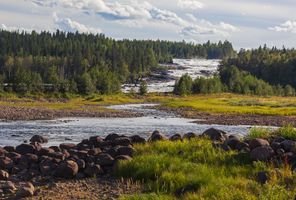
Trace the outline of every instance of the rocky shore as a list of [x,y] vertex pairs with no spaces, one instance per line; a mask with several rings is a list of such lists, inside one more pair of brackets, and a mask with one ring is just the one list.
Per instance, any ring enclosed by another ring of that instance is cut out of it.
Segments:
[[[38,135],[31,137],[30,143],[24,143],[15,147],[11,146],[0,147],[0,199],[19,199],[29,197],[36,199],[41,196],[44,199],[62,198],[66,197],[72,199],[110,199],[119,197],[122,194],[141,192],[141,185],[124,180],[120,181],[112,178],[118,166],[118,162],[123,160],[128,161],[132,160],[135,152],[134,145],[165,140],[178,141],[196,139],[203,137],[209,138],[212,142],[214,148],[221,149],[225,151],[233,150],[245,155],[252,161],[272,162],[274,166],[285,164],[289,164],[291,170],[296,171],[296,142],[279,136],[266,139],[261,138],[247,139],[243,139],[234,135],[230,135],[220,130],[212,128],[199,135],[194,133],[188,133],[182,136],[179,134],[174,135],[169,138],[157,131],[153,132],[148,141],[137,135],[128,137],[123,135],[111,134],[104,139],[98,136],[91,137],[82,141],[78,144],[68,143],[63,143],[58,146],[44,147],[41,145],[48,142],[48,138]],[[270,178],[268,172],[259,172],[257,181],[263,184]],[[48,188],[48,190],[40,190],[40,188]],[[96,186],[98,183],[100,187]]]
[[93,117],[116,118],[137,117],[141,116],[141,114],[133,113],[135,112],[121,111],[116,111],[112,110],[104,109],[104,111],[94,111],[94,109],[90,108],[86,108],[82,110],[65,110],[49,109],[37,107],[36,108],[32,107],[6,106],[0,106],[0,119],[3,120],[9,120],[7,121],[16,120],[49,120],[58,118],[73,117]]

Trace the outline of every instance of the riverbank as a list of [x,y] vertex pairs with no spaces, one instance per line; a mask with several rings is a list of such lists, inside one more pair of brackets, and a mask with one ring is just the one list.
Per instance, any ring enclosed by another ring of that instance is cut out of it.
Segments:
[[227,200],[242,199],[252,199],[288,200],[294,199],[296,192],[295,172],[296,168],[296,130],[291,127],[284,127],[274,131],[262,129],[254,130],[247,136],[243,138],[212,128],[207,130],[200,135],[189,133],[182,135],[176,134],[168,138],[158,131],[154,131],[147,141],[138,135],[128,137],[116,134],[111,134],[104,138],[97,136],[82,140],[79,144],[65,143],[47,148],[40,145],[49,141],[43,136],[33,136],[29,144],[22,144],[15,147],[6,146],[0,149],[0,199],[19,199],[24,196],[30,199],[119,199],[123,200],[148,199],[172,200],[181,199],[223,199]]

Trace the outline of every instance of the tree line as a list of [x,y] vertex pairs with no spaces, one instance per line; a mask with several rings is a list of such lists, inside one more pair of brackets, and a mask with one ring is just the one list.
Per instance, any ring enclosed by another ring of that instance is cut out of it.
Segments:
[[89,94],[96,92],[103,94],[107,94],[114,93],[119,91],[122,83],[135,83],[144,76],[147,76],[153,68],[157,67],[159,63],[171,63],[173,58],[190,58],[195,57],[220,59],[233,57],[236,53],[233,49],[231,43],[227,41],[223,42],[215,43],[208,42],[204,44],[196,44],[183,42],[179,42],[143,40],[116,40],[109,38],[102,34],[93,35],[93,34],[68,33],[57,30],[55,33],[45,32],[38,33],[34,31],[30,33],[24,32],[12,32],[0,30],[0,90],[4,90],[8,92],[25,93],[29,92],[34,93],[49,92]]
[[295,96],[296,93],[294,88],[292,86],[288,85],[283,86],[278,84],[276,85],[272,85],[254,76],[250,73],[246,71],[241,70],[235,66],[222,66],[220,69],[218,74],[211,78],[205,78],[201,77],[194,80],[187,74],[183,75],[176,83],[174,89],[174,94],[179,95],[202,94],[209,94],[227,92],[242,94],[251,95],[269,96],[273,95],[280,96]]

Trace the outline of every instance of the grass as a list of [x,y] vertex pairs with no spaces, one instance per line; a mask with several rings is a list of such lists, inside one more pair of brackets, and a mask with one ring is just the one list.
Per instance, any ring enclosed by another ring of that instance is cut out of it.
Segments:
[[264,138],[266,139],[272,137],[283,137],[287,139],[294,140],[296,140],[296,130],[292,125],[288,124],[278,129],[274,130],[266,128],[257,127],[250,129],[249,135],[245,136],[249,139],[260,138]]
[[[205,139],[195,139],[197,140],[173,142],[167,141],[135,146],[136,150],[136,155],[132,161],[122,161],[119,165],[117,175],[121,177],[130,178],[144,182],[146,187],[147,193],[127,196],[122,197],[123,200],[152,199],[158,199],[162,200],[171,199],[183,199],[187,200],[200,199],[234,200],[245,199],[278,200],[293,199],[296,192],[296,184],[295,177],[288,166],[282,166],[276,172],[273,166],[265,163],[257,162],[252,163],[249,158],[249,154],[241,154],[232,151],[226,152],[212,147],[212,142]],[[267,185],[261,185],[255,181],[255,174],[260,171],[268,171],[271,178]]]
[[176,108],[180,108],[185,107],[190,108],[194,111],[206,112],[211,113],[219,113],[242,114],[251,114],[268,115],[272,115],[291,116],[296,115],[296,97],[263,97],[242,95],[230,94],[215,94],[213,95],[199,95],[183,97],[173,97],[161,100],[163,106],[168,107]]

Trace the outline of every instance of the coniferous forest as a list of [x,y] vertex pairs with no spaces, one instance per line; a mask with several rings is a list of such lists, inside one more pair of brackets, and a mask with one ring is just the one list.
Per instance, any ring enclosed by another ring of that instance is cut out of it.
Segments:
[[147,40],[143,41],[135,40],[116,40],[106,37],[102,34],[98,35],[74,33],[66,33],[58,30],[54,33],[44,32],[38,33],[33,31],[33,33],[0,31],[0,75],[1,89],[9,92],[24,93],[57,92],[64,93],[69,92],[83,94],[89,94],[96,92],[103,94],[108,94],[118,92],[122,83],[133,83],[150,72],[152,68],[157,67],[158,63],[171,63],[173,58],[190,58],[195,57],[220,59],[233,57],[236,53],[233,49],[232,44],[227,41],[216,44],[208,42],[204,44],[197,45],[183,42],[157,41]]

